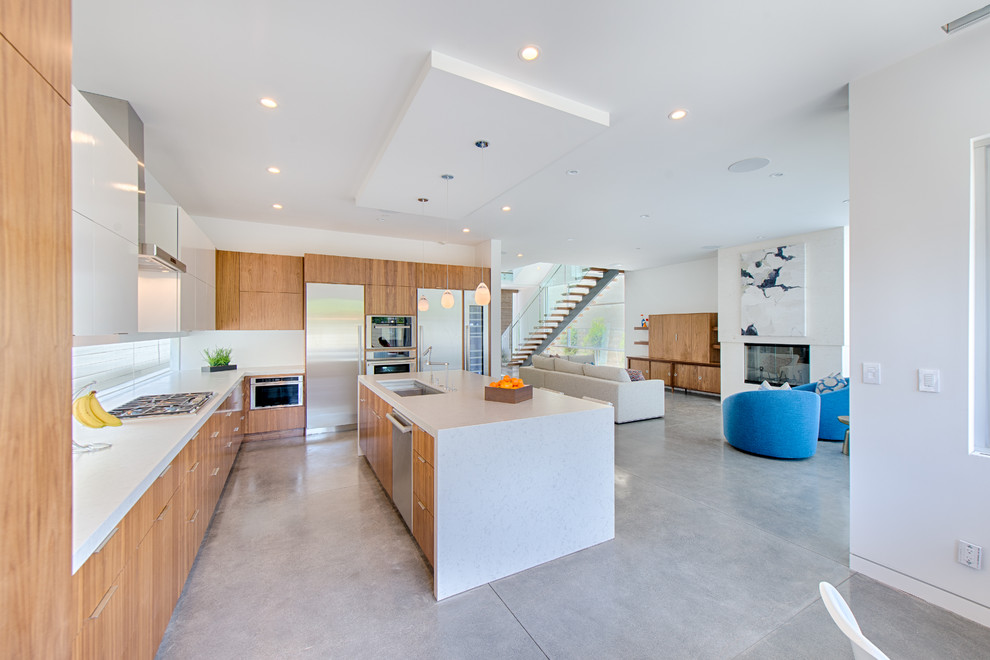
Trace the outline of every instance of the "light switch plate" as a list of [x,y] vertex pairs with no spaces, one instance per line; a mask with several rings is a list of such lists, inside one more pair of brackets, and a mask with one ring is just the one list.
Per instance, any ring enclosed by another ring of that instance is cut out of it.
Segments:
[[923,392],[938,393],[940,390],[940,374],[938,369],[918,369],[918,391]]
[[862,368],[862,382],[865,384],[881,384],[881,367],[880,363],[868,362],[864,362]]

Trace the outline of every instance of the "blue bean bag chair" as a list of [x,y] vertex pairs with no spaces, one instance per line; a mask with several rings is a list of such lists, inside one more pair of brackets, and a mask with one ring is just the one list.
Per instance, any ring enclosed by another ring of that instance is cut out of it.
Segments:
[[[838,421],[838,415],[849,415],[849,397],[850,385],[841,389],[823,392],[820,396],[821,403],[820,420],[818,434],[819,439],[838,441],[843,440],[848,426]],[[817,383],[814,382],[792,388],[793,390],[808,391],[814,393]]]
[[814,455],[817,447],[821,401],[820,396],[813,392],[786,390],[758,390],[741,392],[729,396],[722,402],[723,430],[727,442],[734,447],[749,453],[778,458],[801,459]]

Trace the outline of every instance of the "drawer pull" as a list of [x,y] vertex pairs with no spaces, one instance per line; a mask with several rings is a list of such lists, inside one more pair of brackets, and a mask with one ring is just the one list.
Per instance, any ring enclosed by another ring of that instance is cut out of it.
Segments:
[[171,501],[166,507],[162,510],[157,519],[159,521],[163,521],[167,515],[172,505]]
[[189,470],[190,473],[195,472],[198,468],[200,464],[200,461],[196,461],[196,462]]
[[172,467],[172,464],[169,464],[159,475],[159,479],[163,477]]
[[417,459],[420,460],[418,461],[425,464],[426,462],[422,457],[417,455]]
[[100,544],[94,551],[94,554],[102,551],[102,550],[116,533],[119,531],[119,526],[113,529]]
[[239,426],[233,429],[233,432],[236,433],[239,431]]
[[418,500],[417,499],[417,503],[421,510],[426,510],[426,507]]
[[226,447],[228,448],[232,447],[232,441],[231,441],[227,443]]
[[211,475],[211,476],[215,477],[218,476],[220,469],[218,466],[217,468],[215,468]]
[[197,519],[201,509],[197,509],[191,519],[186,522],[189,523],[195,523]]
[[221,432],[217,431],[216,431],[212,433],[210,437],[213,438],[215,438],[219,436]]
[[231,411],[232,412],[227,412],[226,415],[228,417],[232,416],[233,412]]
[[118,588],[120,586],[115,584],[108,590],[89,618],[93,620],[97,619],[101,614]]

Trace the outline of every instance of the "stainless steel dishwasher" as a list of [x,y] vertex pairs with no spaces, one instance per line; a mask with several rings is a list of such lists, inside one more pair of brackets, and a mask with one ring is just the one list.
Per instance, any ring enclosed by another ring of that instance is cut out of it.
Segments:
[[393,501],[408,528],[412,529],[412,508],[413,504],[412,481],[412,434],[413,424],[401,416],[394,408],[386,417],[393,424],[392,439],[392,479]]

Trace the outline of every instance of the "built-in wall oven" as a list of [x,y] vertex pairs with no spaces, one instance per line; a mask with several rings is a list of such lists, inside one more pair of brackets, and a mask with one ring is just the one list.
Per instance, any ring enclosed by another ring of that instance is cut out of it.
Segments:
[[367,351],[366,356],[366,364],[365,373],[370,375],[377,374],[409,373],[416,370],[416,362],[415,351],[406,350],[404,351]]
[[372,315],[366,317],[366,350],[394,349],[410,349],[415,347],[415,317],[405,316]]
[[303,393],[303,375],[280,375],[265,377],[251,377],[250,382],[250,406],[251,410],[268,408],[302,406],[304,402]]

